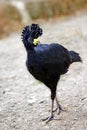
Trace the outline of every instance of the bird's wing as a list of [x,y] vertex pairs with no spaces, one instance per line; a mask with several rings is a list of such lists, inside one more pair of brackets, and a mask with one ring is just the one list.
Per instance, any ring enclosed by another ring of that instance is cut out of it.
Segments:
[[62,73],[60,72],[65,71],[64,69],[68,68],[69,64],[70,64],[70,60],[68,50],[65,49],[65,48],[58,44],[52,44],[48,45],[43,45],[38,48],[37,51],[36,50],[38,60],[43,69],[47,71],[48,72],[52,72],[50,73],[54,72],[53,73],[57,72]]

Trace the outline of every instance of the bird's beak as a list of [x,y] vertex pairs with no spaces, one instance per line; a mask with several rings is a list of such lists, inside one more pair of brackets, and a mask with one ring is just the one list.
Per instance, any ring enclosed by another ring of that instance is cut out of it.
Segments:
[[38,45],[39,41],[37,37],[36,39],[34,39],[33,43],[35,46]]

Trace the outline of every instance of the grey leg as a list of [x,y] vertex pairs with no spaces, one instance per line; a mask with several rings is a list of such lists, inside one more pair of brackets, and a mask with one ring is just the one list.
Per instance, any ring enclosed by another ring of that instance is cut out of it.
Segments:
[[60,104],[59,105],[59,100],[58,102],[57,97],[55,97],[56,102],[57,106],[57,107],[54,111],[54,112],[57,111],[58,113],[59,115],[62,110],[63,112],[63,110]]
[[46,122],[47,123],[53,119],[53,110],[54,104],[54,100],[52,100],[51,113],[49,114],[51,114],[48,118]]
[[[43,119],[43,121],[46,121],[47,124],[50,121],[53,119],[53,107],[54,107],[54,100],[52,100],[52,104],[51,104],[51,113],[50,113],[50,116],[44,119]],[[46,120],[47,120],[47,121]]]

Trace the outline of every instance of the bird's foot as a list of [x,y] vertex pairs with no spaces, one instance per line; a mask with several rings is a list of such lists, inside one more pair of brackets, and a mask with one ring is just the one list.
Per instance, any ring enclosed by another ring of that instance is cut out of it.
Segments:
[[57,111],[58,116],[60,113],[65,111],[59,104],[59,111]]
[[42,119],[42,121],[46,121],[46,124],[53,120],[63,120],[60,118],[54,118],[54,116],[49,116],[51,117],[48,117],[44,119]]
[[46,121],[46,123],[49,123],[52,119],[53,121],[53,117],[54,117],[52,114],[51,116],[44,119],[42,119],[42,121]]
[[58,116],[62,111],[65,112],[63,111],[67,111],[60,106],[62,105],[60,105],[52,112],[57,112]]

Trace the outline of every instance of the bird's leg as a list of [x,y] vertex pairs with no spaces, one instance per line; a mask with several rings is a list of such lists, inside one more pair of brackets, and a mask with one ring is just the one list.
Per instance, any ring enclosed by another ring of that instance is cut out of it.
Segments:
[[60,104],[59,103],[58,99],[57,101],[57,96],[55,99],[56,100],[57,108],[52,112],[58,111],[58,115],[59,114],[62,112],[60,111],[64,111]]
[[54,91],[51,90],[51,111],[50,116],[43,120],[43,121],[47,120],[46,123],[47,123],[53,119],[53,113],[54,101],[56,95],[56,91],[52,90]]
[[57,109],[59,109],[58,115],[59,114],[62,112],[60,111],[64,111],[60,104],[59,103],[58,99],[57,101],[57,96],[56,99]]
[[[43,119],[43,121],[46,121],[47,124],[50,121],[53,119],[53,107],[54,107],[54,99],[52,99],[52,104],[51,104],[52,106],[51,106],[51,113],[50,113],[50,116],[44,119]],[[47,120],[47,121],[46,120]]]
[[52,98],[52,103],[50,116],[48,117],[46,123],[47,123],[53,119],[53,110],[54,104],[54,100]]

